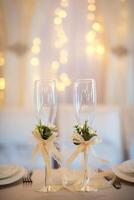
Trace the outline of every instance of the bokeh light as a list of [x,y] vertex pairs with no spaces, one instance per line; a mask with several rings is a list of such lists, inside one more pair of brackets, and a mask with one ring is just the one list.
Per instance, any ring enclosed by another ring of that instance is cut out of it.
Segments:
[[88,6],[88,10],[94,12],[96,9],[96,5],[92,4],[89,4]]
[[39,64],[39,59],[37,57],[33,57],[32,59],[31,57],[31,64],[34,66],[38,66]]
[[0,66],[3,66],[5,63],[5,58],[2,56],[0,56]]
[[5,78],[2,78],[1,76],[0,81],[0,90],[4,90],[5,88]]
[[103,55],[105,52],[105,47],[103,45],[99,45],[96,47],[96,51],[99,55]]
[[102,29],[101,25],[97,22],[95,22],[92,27],[93,27],[94,30],[98,32],[100,32]]
[[40,47],[38,45],[34,45],[31,50],[33,54],[38,54],[40,51]]

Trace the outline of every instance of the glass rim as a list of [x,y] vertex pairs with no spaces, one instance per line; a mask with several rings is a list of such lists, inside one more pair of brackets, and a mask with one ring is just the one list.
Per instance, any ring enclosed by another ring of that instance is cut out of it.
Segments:
[[79,79],[75,81],[74,86],[76,86],[80,83],[84,83],[82,84],[87,83],[91,83],[91,84],[96,86],[96,80],[91,78],[87,79],[89,78],[85,79],[87,78],[83,79]]
[[49,79],[42,79],[44,78],[36,80],[35,79],[34,83],[45,82],[54,82],[56,85],[56,79],[51,79],[47,78]]
[[95,82],[95,79],[91,78],[86,78],[84,79],[85,78],[76,80],[76,82],[80,82],[81,81],[85,82],[88,81]]

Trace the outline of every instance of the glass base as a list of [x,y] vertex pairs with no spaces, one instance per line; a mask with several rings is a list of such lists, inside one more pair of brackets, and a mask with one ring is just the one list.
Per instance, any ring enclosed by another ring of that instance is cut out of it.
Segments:
[[36,191],[41,192],[45,192],[43,193],[52,192],[56,192],[60,190],[61,188],[62,190],[62,186],[60,185],[46,185],[48,186],[43,186],[39,189]]
[[76,185],[75,187],[75,191],[88,192],[93,191],[97,191],[97,189],[92,187],[89,185]]
[[84,192],[85,192],[96,191],[94,192],[99,191],[95,188],[94,188],[88,184],[82,185],[84,184],[78,183],[77,184],[66,186],[64,186],[64,188],[70,191]]

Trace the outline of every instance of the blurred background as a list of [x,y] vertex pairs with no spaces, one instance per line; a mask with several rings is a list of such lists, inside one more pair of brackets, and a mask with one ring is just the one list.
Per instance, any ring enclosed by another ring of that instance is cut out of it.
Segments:
[[109,166],[113,165],[126,159],[134,158],[134,58],[134,41],[133,37],[134,33],[133,19],[134,1],[130,0],[40,0],[0,0],[0,163],[12,163],[16,162],[28,167],[42,166],[42,162],[40,158],[36,164],[31,161],[31,154],[33,146],[32,133],[32,129],[36,121],[33,100],[33,91],[34,81],[43,78],[55,78],[57,81],[57,86],[59,106],[56,121],[61,135],[68,136],[72,133],[72,128],[75,121],[75,117],[73,109],[73,85],[76,80],[80,78],[95,78],[97,87],[97,104],[94,126],[102,134],[103,142],[101,148],[97,147],[99,152],[110,161]]

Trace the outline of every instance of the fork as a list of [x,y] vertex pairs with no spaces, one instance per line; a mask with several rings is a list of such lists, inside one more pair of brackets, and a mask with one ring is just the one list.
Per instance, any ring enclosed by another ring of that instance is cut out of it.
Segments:
[[[113,183],[112,182],[113,187],[117,189],[121,189],[121,184],[120,180],[116,177]],[[111,181],[113,179],[111,177],[107,176],[103,177],[108,181]],[[103,170],[99,168],[98,167],[98,172],[103,172]]]
[[31,177],[33,173],[33,171],[32,170],[28,170],[27,175],[22,178],[23,184],[32,184],[32,181]]

